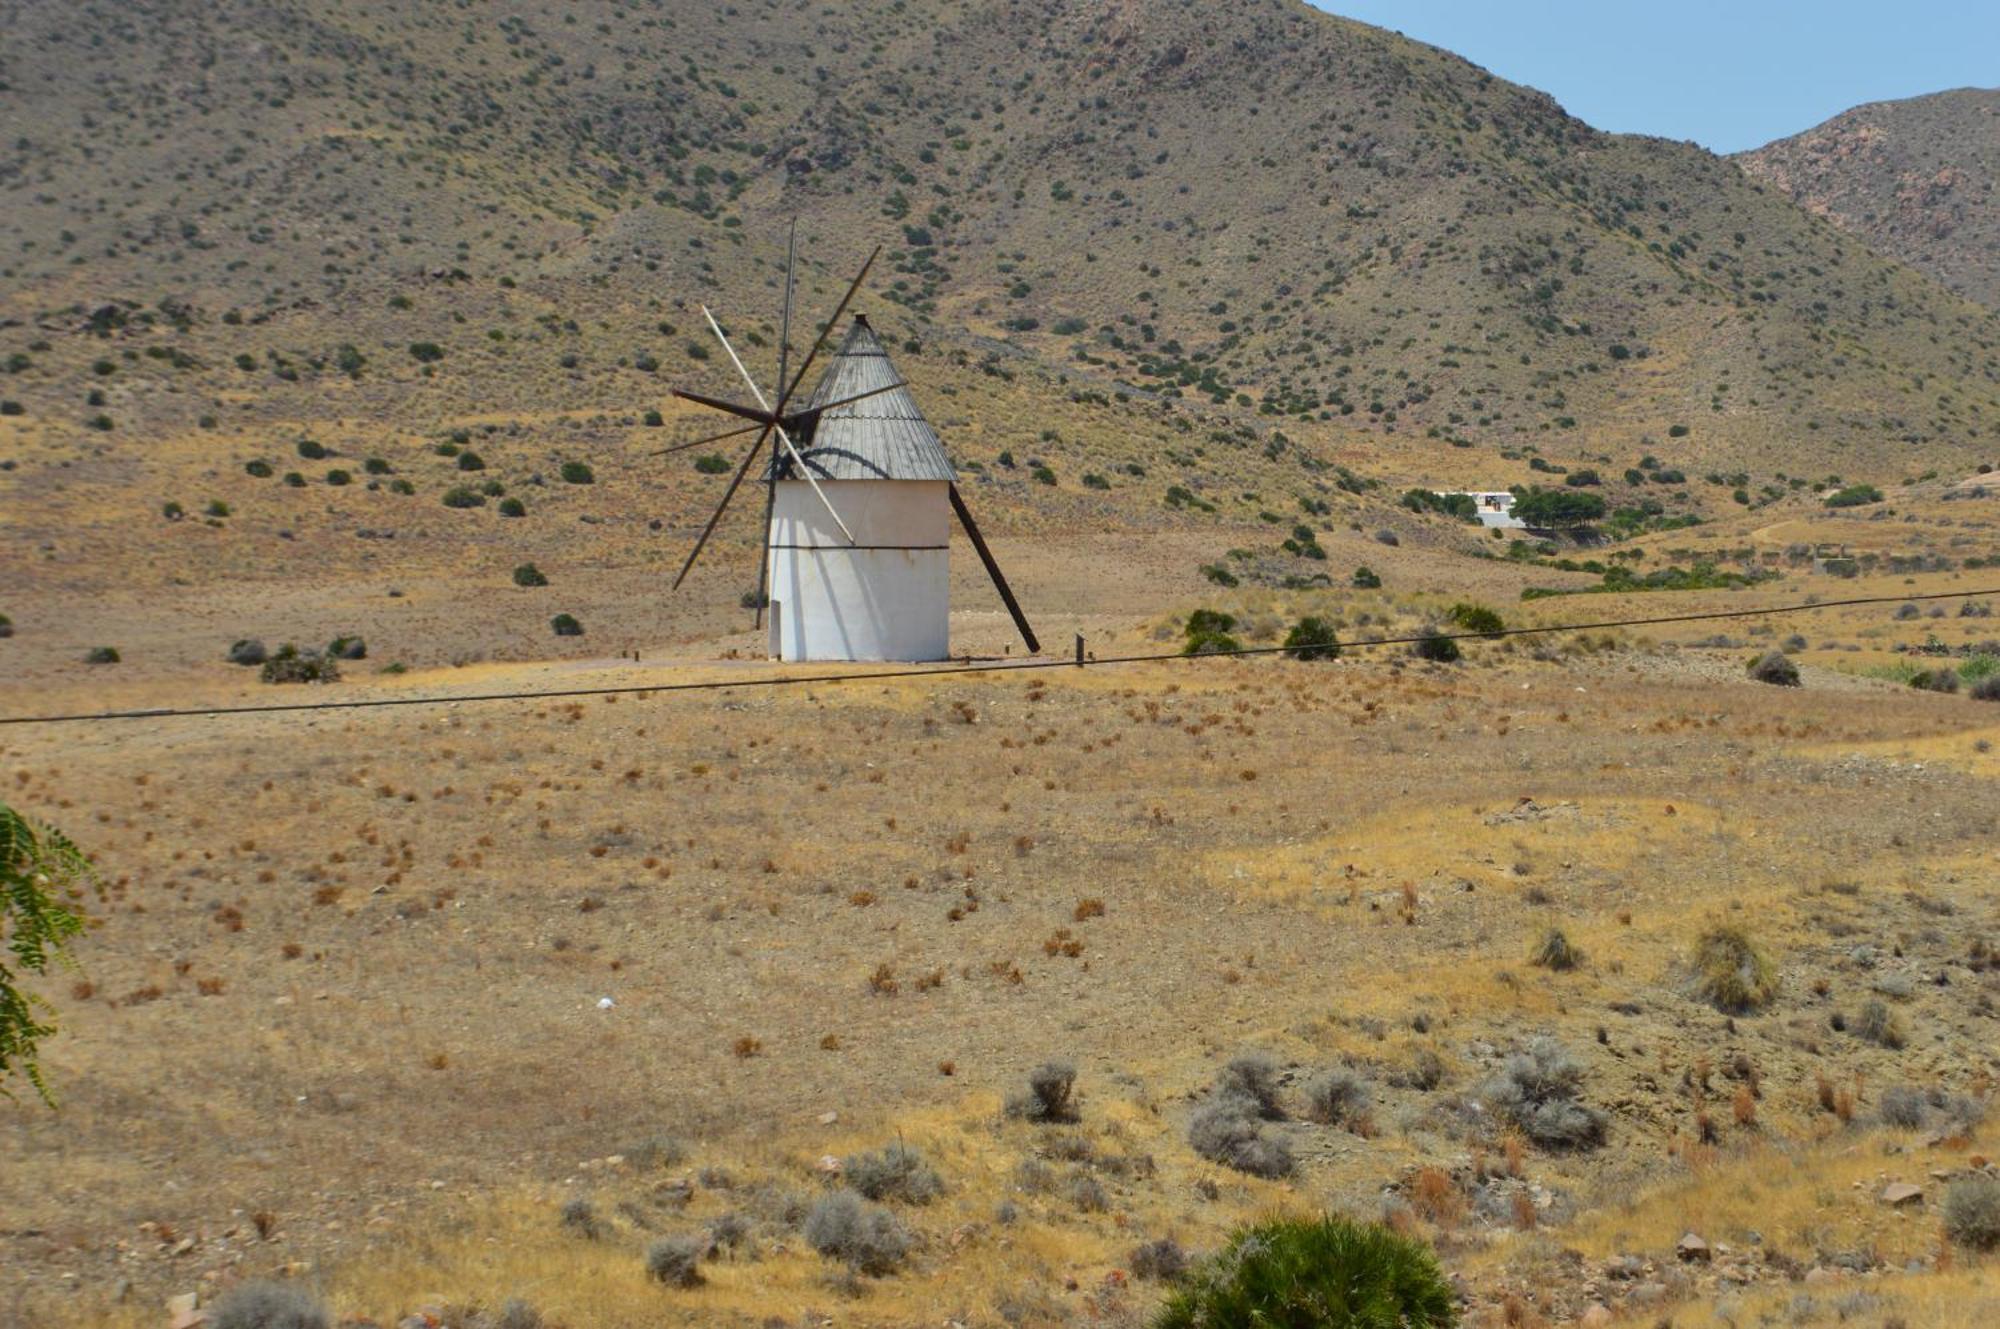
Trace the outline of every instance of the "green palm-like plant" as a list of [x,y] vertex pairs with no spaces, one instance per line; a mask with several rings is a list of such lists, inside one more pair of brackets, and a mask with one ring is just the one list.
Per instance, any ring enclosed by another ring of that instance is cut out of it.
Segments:
[[52,1008],[43,999],[19,987],[22,974],[45,974],[51,962],[68,962],[67,941],[83,931],[84,917],[65,901],[93,872],[83,853],[57,829],[37,824],[0,802],[0,933],[5,935],[5,951],[0,953],[0,1096],[13,1097],[5,1081],[10,1074],[20,1073],[50,1107],[55,1103],[41,1072],[37,1054],[39,1041],[55,1033]]
[[1191,1270],[1157,1315],[1153,1329],[1379,1329],[1450,1329],[1459,1319],[1452,1291],[1429,1247],[1381,1226],[1328,1215],[1313,1219],[1272,1219],[1237,1232],[1223,1250]]

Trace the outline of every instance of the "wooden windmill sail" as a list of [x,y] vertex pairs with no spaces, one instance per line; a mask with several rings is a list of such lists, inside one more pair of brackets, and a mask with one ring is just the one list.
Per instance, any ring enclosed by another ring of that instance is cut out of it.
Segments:
[[782,659],[938,659],[948,654],[948,526],[956,513],[1030,652],[1040,644],[964,503],[948,456],[865,317],[857,314],[827,368],[800,407],[796,392],[866,277],[879,245],[808,349],[796,374],[786,378],[793,285],[791,255],[788,260],[775,401],[765,397],[708,309],[702,313],[754,398],[755,407],[678,389],[674,395],[753,422],[740,428],[664,451],[677,451],[753,432],[757,435],[673,585],[682,584],[753,465],[765,457],[765,549],[759,576],[758,621],[769,599],[771,654]]

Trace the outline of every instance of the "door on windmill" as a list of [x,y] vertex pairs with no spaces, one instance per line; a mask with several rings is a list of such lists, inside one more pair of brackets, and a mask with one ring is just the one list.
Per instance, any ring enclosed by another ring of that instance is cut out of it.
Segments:
[[855,537],[852,546],[834,525],[817,495],[802,481],[777,482],[770,546],[772,601],[785,609],[772,615],[776,658],[788,661],[929,661],[949,658],[949,503],[945,481],[889,480],[823,480],[820,487]]

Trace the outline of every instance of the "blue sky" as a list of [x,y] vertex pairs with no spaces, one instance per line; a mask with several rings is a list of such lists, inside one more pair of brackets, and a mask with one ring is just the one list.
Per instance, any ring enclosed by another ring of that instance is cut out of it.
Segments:
[[1803,130],[1857,104],[1968,86],[2000,87],[2000,0],[1734,0],[1648,0],[1311,0],[1320,7],[1453,51],[1501,77],[1551,93],[1569,112],[1598,128],[1691,140],[1720,153],[1745,149]]

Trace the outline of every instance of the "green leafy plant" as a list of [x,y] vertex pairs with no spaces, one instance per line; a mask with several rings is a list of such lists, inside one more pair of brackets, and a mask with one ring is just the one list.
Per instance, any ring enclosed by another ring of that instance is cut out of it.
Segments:
[[542,587],[549,585],[548,579],[533,562],[529,562],[518,566],[513,570],[512,579],[516,586],[525,588]]
[[1447,1329],[1458,1322],[1455,1298],[1433,1252],[1420,1241],[1398,1235],[1381,1224],[1364,1224],[1333,1214],[1314,1219],[1275,1218],[1238,1231],[1221,1251],[1189,1270],[1154,1320],[1154,1329],[1238,1329],[1242,1326],[1268,1326],[1272,1329]]
[[1302,617],[1290,630],[1283,642],[1285,653],[1295,660],[1314,661],[1338,658],[1341,650],[1334,628],[1327,619],[1317,616]]
[[84,916],[69,903],[94,876],[86,856],[57,829],[37,823],[0,802],[0,925],[7,940],[0,955],[0,1096],[13,1097],[6,1082],[10,1075],[19,1074],[50,1107],[55,1102],[41,1071],[38,1055],[40,1041],[56,1033],[52,1009],[45,1000],[20,988],[22,974],[44,975],[52,963],[71,963],[67,943],[84,929]]

